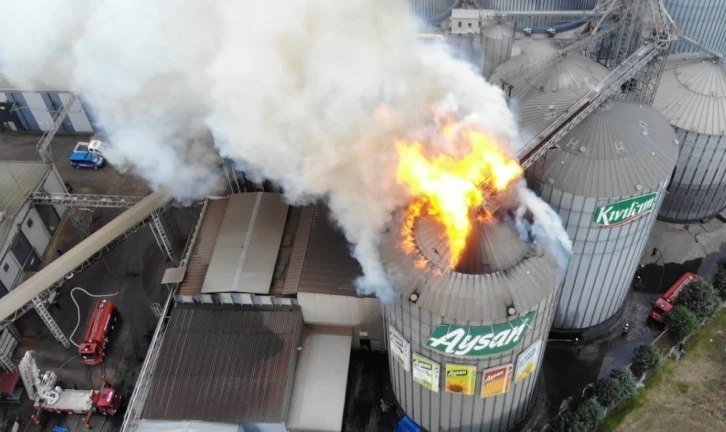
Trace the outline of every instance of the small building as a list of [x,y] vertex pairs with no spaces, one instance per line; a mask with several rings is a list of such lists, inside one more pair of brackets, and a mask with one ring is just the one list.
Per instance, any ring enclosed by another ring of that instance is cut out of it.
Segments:
[[484,11],[473,9],[453,9],[451,12],[451,26],[450,30],[451,34],[457,35],[474,33],[475,34],[479,34],[481,30],[480,27],[480,16]]
[[[67,91],[26,91],[16,88],[0,78],[0,130],[22,131],[29,132],[43,132],[52,129],[55,116],[71,98],[71,93]],[[70,108],[68,115],[61,124],[58,131],[62,133],[94,133],[93,118],[90,109],[78,97]]]
[[30,194],[37,191],[56,192],[63,192],[64,190],[60,175],[49,165],[40,163],[18,162],[0,162],[0,297],[4,296],[18,283],[24,271],[37,271],[53,236],[60,224],[61,218],[65,210],[64,206],[40,205],[34,206],[27,200]]

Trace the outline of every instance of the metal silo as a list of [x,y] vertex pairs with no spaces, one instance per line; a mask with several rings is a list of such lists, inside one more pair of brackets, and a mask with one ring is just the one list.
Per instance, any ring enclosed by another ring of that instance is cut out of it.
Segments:
[[398,402],[407,415],[429,432],[461,430],[510,430],[524,420],[534,405],[542,356],[553,316],[559,272],[555,257],[538,245],[528,246],[511,227],[500,222],[475,223],[460,263],[453,271],[449,267],[449,249],[442,226],[430,217],[423,217],[414,222],[412,235],[418,249],[407,255],[399,245],[402,225],[391,227],[381,246],[381,258],[398,295],[392,303],[384,306],[393,389]]
[[[686,36],[690,37],[719,52],[726,52],[726,3],[722,0],[665,0],[664,4],[668,12]],[[694,48],[686,43],[676,42],[673,46],[673,52],[695,52]]]
[[512,85],[510,96],[526,140],[528,134],[534,136],[546,128],[555,119],[565,112],[578,100],[595,87],[609,75],[609,69],[581,55],[569,54],[560,59],[545,66],[540,70],[530,73],[522,72],[531,62],[526,57],[531,55],[540,60],[543,54],[533,50],[516,57],[496,68],[489,81],[499,83],[503,80]]
[[562,287],[553,328],[559,330],[582,330],[601,324],[617,314],[625,300],[664,195],[664,191],[676,162],[678,151],[673,130],[665,119],[653,108],[630,103],[606,102],[564,137],[557,146],[527,172],[530,185],[561,217],[573,244],[573,254]]
[[663,220],[674,222],[689,222],[712,218],[726,207],[726,68],[723,64],[698,54],[681,54],[669,56],[653,105],[673,126],[680,145],[680,153],[675,171],[659,216]]
[[437,24],[446,19],[450,16],[451,10],[457,7],[461,0],[411,0],[411,5],[413,13],[420,19],[430,23]]
[[512,54],[512,48],[514,40],[514,31],[512,27],[508,25],[500,23],[489,27],[485,29],[482,35],[483,43],[483,54],[482,58],[483,62],[483,77],[488,78],[496,67],[510,59]]
[[[475,4],[479,9],[498,10],[521,11],[538,11],[561,10],[593,10],[598,0],[475,0]],[[543,29],[554,26],[556,27],[566,23],[549,23],[545,24],[539,23],[521,23],[517,23],[517,28],[528,27],[540,27]],[[567,30],[567,28],[563,28],[559,31]]]

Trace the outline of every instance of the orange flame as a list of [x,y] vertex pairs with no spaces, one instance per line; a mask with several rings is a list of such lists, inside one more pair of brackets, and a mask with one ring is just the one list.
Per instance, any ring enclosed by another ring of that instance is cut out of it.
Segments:
[[[503,191],[514,181],[522,175],[522,169],[517,161],[508,156],[494,140],[484,133],[473,130],[464,130],[454,137],[465,143],[468,153],[462,157],[457,158],[444,154],[429,157],[425,154],[421,143],[401,141],[396,142],[400,159],[397,171],[397,181],[406,187],[415,198],[405,211],[401,246],[406,253],[411,253],[417,248],[413,237],[413,224],[421,215],[431,215],[444,225],[450,249],[450,266],[455,268],[465,247],[471,228],[472,210],[485,204],[485,190]],[[441,131],[441,135],[451,137],[455,132],[452,124],[447,124]]]

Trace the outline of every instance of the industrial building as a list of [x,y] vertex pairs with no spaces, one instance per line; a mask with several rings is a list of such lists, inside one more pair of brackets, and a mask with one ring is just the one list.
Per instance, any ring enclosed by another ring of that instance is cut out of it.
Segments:
[[678,155],[678,148],[674,133],[665,119],[652,108],[632,103],[606,102],[564,137],[557,148],[552,150],[528,171],[529,186],[558,212],[573,243],[573,252],[563,284],[553,325],[557,331],[576,331],[582,340],[582,332],[618,316],[633,283],[633,279],[655,220]]
[[675,130],[680,149],[678,162],[659,216],[663,220],[673,222],[696,222],[712,218],[726,208],[726,69],[722,60],[701,54],[679,54],[669,56],[653,105],[669,122]]
[[[722,0],[664,0],[664,4],[668,12],[685,35],[698,41],[707,47],[722,53],[726,51],[726,9]],[[690,52],[699,52],[698,48],[687,42],[677,41],[673,45],[673,52],[677,53]]]
[[[54,129],[54,120],[57,115],[71,98],[71,93],[59,91],[22,91],[10,88],[4,83],[0,82],[0,130],[5,130],[25,132],[42,132]],[[58,132],[65,133],[94,133],[92,124],[93,120],[91,111],[82,102],[80,98],[74,100],[67,115],[58,128]]]
[[450,270],[449,246],[440,223],[430,217],[419,218],[412,227],[417,249],[409,255],[399,247],[403,218],[399,213],[381,246],[381,255],[397,294],[393,303],[385,306],[385,313],[393,388],[400,407],[419,425],[431,432],[475,429],[510,430],[525,420],[533,406],[542,358],[553,317],[561,272],[554,256],[540,246],[532,247],[523,242],[513,227],[497,221],[475,223],[458,266]]

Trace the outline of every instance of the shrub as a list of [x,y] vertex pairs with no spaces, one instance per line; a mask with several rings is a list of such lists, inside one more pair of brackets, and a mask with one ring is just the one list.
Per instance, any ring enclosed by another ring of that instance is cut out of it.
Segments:
[[577,419],[577,424],[578,422],[584,431],[594,431],[605,416],[605,408],[593,398],[591,398],[581,403],[577,408],[574,414]]
[[660,357],[654,348],[649,345],[640,345],[635,351],[630,368],[635,376],[639,378],[643,376],[645,373],[657,368],[660,363]]
[[722,301],[726,301],[726,261],[719,262],[717,271],[712,280],[712,285]]
[[620,395],[619,399],[626,399],[631,397],[635,394],[637,387],[637,382],[635,378],[630,369],[626,367],[618,368],[610,372],[610,379],[611,379],[619,383],[620,387]]
[[578,420],[575,416],[573,412],[567,411],[559,415],[551,421],[548,425],[547,432],[571,432],[573,426]]
[[620,385],[618,382],[610,378],[601,378],[596,381],[595,388],[595,397],[602,406],[608,407],[613,403],[620,399],[621,392]]
[[700,322],[696,314],[686,307],[682,305],[678,305],[671,310],[664,318],[666,325],[676,340],[681,340],[695,331],[699,326]]
[[721,301],[713,286],[709,281],[702,280],[690,284],[684,288],[683,292],[679,295],[677,300],[678,304],[682,305],[693,311],[700,322],[714,315],[720,306]]

